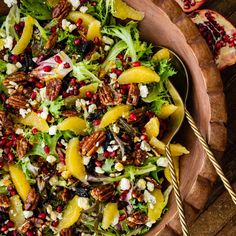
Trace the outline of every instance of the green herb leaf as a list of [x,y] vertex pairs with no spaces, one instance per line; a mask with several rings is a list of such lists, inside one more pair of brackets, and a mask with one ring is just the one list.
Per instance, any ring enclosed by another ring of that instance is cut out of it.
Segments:
[[102,169],[106,172],[112,172],[112,167],[114,164],[114,159],[106,159],[104,165],[103,164]]

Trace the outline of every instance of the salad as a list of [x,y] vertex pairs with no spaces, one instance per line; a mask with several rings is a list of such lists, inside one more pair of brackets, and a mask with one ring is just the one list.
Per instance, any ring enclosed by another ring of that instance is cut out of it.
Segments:
[[[5,1],[10,8],[9,15],[1,17],[0,40],[0,224],[0,235],[98,235],[142,235],[149,231],[153,225],[160,221],[163,215],[168,209],[168,198],[172,188],[163,139],[168,129],[169,116],[178,109],[172,102],[165,85],[166,81],[177,72],[172,67],[168,49],[156,50],[151,43],[144,42],[140,38],[137,22],[144,18],[144,14],[132,8],[121,0],[98,0],[94,1],[82,0],[20,0],[17,6],[16,1]],[[176,169],[177,176],[179,176],[178,157],[190,152],[180,144],[171,144],[171,150]]]

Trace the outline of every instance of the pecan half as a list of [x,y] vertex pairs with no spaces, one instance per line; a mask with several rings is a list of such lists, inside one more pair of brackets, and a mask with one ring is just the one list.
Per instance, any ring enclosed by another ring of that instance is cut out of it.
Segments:
[[128,225],[131,227],[135,227],[133,226],[138,225],[145,224],[147,222],[148,218],[146,214],[144,213],[142,213],[138,211],[135,212],[130,216],[127,218],[128,222]]
[[132,105],[136,106],[137,105],[139,100],[140,92],[139,88],[137,84],[130,84],[129,92],[128,93],[128,97],[126,103]]
[[80,148],[83,156],[90,156],[94,154],[105,140],[106,138],[105,132],[103,131],[95,131],[91,136],[87,137],[84,138],[80,143]]
[[77,116],[78,115],[77,111],[73,110],[65,110],[61,112],[62,116],[64,117],[68,117]]
[[72,229],[70,228],[65,228],[60,231],[60,236],[72,236]]
[[31,211],[36,209],[39,199],[39,195],[36,191],[35,189],[32,189],[29,193],[26,200],[25,199],[24,206],[25,210],[31,210]]
[[68,15],[72,8],[71,4],[66,0],[60,0],[56,6],[54,8],[52,12],[52,17],[54,18],[58,18],[56,19],[60,22],[63,19]]
[[3,83],[7,88],[11,88],[16,86],[17,85],[22,84],[20,85],[25,85],[28,81],[28,75],[24,72],[15,72],[15,73],[8,75],[5,79]]
[[40,219],[41,218],[32,217],[31,219],[30,217],[30,222],[37,228],[41,228],[42,226],[43,224],[44,226],[44,220]]
[[29,105],[27,101],[27,98],[25,96],[21,95],[14,95],[10,96],[7,100],[7,104],[8,104],[14,108],[19,109],[25,109],[29,107]]
[[8,129],[11,130],[13,126],[13,123],[5,111],[0,110],[0,127],[2,127],[8,130]]
[[3,208],[9,208],[10,206],[10,202],[8,197],[4,194],[0,194],[0,207]]
[[105,201],[109,200],[113,195],[114,193],[114,188],[112,184],[104,184],[106,185],[102,185],[95,187],[91,190],[91,194],[93,198],[99,201]]
[[17,155],[19,158],[23,158],[27,152],[29,147],[29,145],[27,141],[23,138],[19,139],[17,139],[16,146],[16,151]]
[[107,86],[104,82],[102,85],[103,86],[99,88],[98,92],[100,100],[100,102],[104,105],[116,105],[121,104],[122,100],[122,95],[118,93],[108,85]]
[[46,87],[46,96],[50,101],[55,100],[58,96],[61,88],[62,82],[60,79],[55,79],[57,78],[53,79],[52,79],[47,82]]
[[132,196],[135,200],[136,198],[138,202],[143,202],[144,198],[144,194],[139,190],[135,188],[132,192]]
[[70,193],[68,189],[64,188],[59,194],[60,199],[64,202],[68,202],[68,201],[70,197]]
[[44,49],[48,50],[49,49],[53,48],[55,45],[58,39],[58,35],[57,32],[53,32],[49,37],[45,45],[44,44]]
[[134,154],[133,152],[134,164],[136,166],[142,166],[142,165],[147,158],[147,153],[144,151],[140,149],[136,149],[138,150],[135,150]]
[[33,227],[33,226],[30,220],[26,220],[24,224],[18,228],[18,230],[21,234],[25,235],[27,232],[28,231],[32,229]]

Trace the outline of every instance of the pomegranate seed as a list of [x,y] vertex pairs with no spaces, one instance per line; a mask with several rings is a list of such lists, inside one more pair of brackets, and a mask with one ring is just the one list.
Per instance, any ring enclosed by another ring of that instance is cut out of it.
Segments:
[[93,6],[96,6],[97,4],[98,3],[94,1],[90,4]]
[[1,228],[2,233],[3,232],[6,232],[8,230],[8,226],[7,225],[3,225]]
[[65,92],[67,91],[63,91],[62,95],[64,99],[65,98],[69,95]]
[[44,72],[50,72],[52,69],[52,67],[50,66],[44,66],[43,68]]
[[47,119],[46,118],[47,122],[51,122],[53,117],[52,116],[51,114],[48,114]]
[[155,116],[155,113],[151,111],[148,111],[144,114],[150,119]]
[[11,147],[13,143],[13,141],[11,140],[6,143],[6,147]]
[[135,113],[130,113],[129,118],[130,121],[136,121],[138,119],[137,115],[133,114]]
[[37,134],[38,133],[38,129],[37,128],[33,128],[32,131],[33,134]]
[[22,29],[20,25],[19,24],[15,24],[14,28],[15,28],[16,31],[21,31]]
[[50,31],[53,33],[57,32],[56,31],[56,26],[52,26],[54,27],[51,27]]
[[142,135],[141,138],[141,140],[148,141],[148,136],[146,135]]
[[10,152],[10,148],[5,148],[4,151],[4,153],[8,155]]
[[64,66],[65,70],[66,69],[70,68],[70,64],[69,63],[65,63]]
[[126,191],[122,191],[124,192],[120,195],[119,200],[120,201],[124,201],[129,191],[130,190],[124,190]]
[[45,86],[40,82],[38,82],[34,85],[38,88],[43,88]]
[[97,37],[95,37],[93,41],[94,41],[95,45],[100,46],[101,44],[101,40]]
[[117,151],[114,151],[109,153],[110,157],[115,157],[117,153],[115,152]]
[[14,160],[15,156],[13,153],[10,153],[8,156],[9,160],[12,161]]
[[63,206],[59,205],[60,206],[57,206],[56,210],[59,214],[60,213],[63,211]]
[[54,58],[57,63],[60,64],[62,63],[62,60],[60,56],[58,55],[56,55],[55,58]]
[[14,188],[12,185],[11,186],[10,184],[7,188],[7,189],[9,192],[15,189]]
[[72,78],[70,82],[72,86],[73,84],[73,86],[76,85],[77,81],[76,78]]
[[43,212],[38,214],[38,218],[43,219],[47,218],[46,217],[46,213]]
[[122,71],[118,69],[114,68],[110,71],[113,73],[117,74],[118,76],[122,74]]
[[11,196],[15,196],[17,193],[15,189],[13,190],[11,190],[10,193]]
[[80,87],[85,86],[87,84],[83,81],[79,81],[78,83]]
[[10,228],[14,227],[14,222],[9,220],[7,224],[8,227]]
[[103,162],[98,160],[95,161],[96,166],[101,167],[103,164]]
[[85,94],[87,98],[92,98],[93,95],[91,91],[86,91],[86,93]]
[[106,158],[110,156],[110,153],[107,151],[105,151],[103,155],[105,156],[103,157],[107,157]]
[[31,97],[32,100],[35,100],[37,96],[37,94],[34,90],[34,92],[32,92]]
[[45,153],[48,154],[50,153],[50,150],[49,146],[45,145],[44,148],[43,148]]
[[81,40],[79,39],[75,39],[74,42],[77,46],[78,45],[81,43]]
[[34,236],[34,233],[31,231],[27,231],[26,234],[26,236]]
[[141,62],[140,61],[137,61],[132,63],[133,65],[133,67],[137,67],[141,66]]
[[11,55],[11,57],[10,58],[13,63],[17,63],[19,61],[19,57],[16,55]]
[[60,221],[56,220],[51,223],[51,224],[53,227],[57,227],[59,223],[59,222]]
[[126,95],[128,91],[124,89],[121,89],[120,92],[122,95]]
[[121,62],[124,58],[124,55],[122,54],[118,54],[117,58],[121,60]]
[[12,230],[14,231],[11,231],[11,235],[13,236],[17,236],[18,234],[16,230]]
[[81,18],[79,18],[76,23],[77,27],[80,27],[82,25],[83,21]]
[[6,100],[7,99],[5,94],[1,94],[1,98],[4,103]]
[[121,216],[120,214],[119,221],[122,221],[126,219],[126,215],[125,214],[122,214]]
[[98,119],[97,119],[93,121],[93,125],[96,126],[100,125],[101,121]]
[[19,22],[19,25],[23,28],[25,26],[25,22],[24,21],[20,21],[22,22]]

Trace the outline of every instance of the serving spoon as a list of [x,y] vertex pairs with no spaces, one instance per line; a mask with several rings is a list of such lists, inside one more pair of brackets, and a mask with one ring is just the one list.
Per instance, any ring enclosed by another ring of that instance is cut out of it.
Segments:
[[190,126],[206,153],[208,157],[222,181],[225,187],[229,193],[235,205],[236,203],[236,194],[231,186],[229,180],[225,176],[221,167],[215,158],[206,141],[200,132],[193,118],[187,109],[186,104],[187,99],[189,90],[189,77],[188,72],[182,60],[173,51],[169,50],[173,66],[178,70],[175,80],[181,94],[179,94],[171,82],[169,80],[166,84],[166,87],[168,90],[174,103],[177,107],[176,112],[171,115],[170,120],[170,127],[169,131],[165,137],[164,141],[166,144],[166,154],[168,161],[174,191],[181,224],[182,228],[183,234],[185,236],[189,235],[188,229],[185,218],[183,206],[180,193],[179,186],[176,176],[175,170],[171,156],[170,147],[170,143],[172,139],[181,127],[185,115]]

